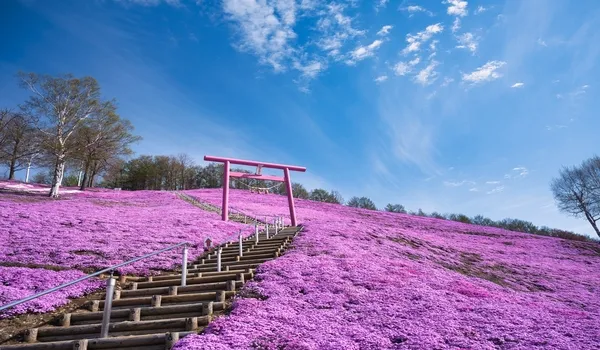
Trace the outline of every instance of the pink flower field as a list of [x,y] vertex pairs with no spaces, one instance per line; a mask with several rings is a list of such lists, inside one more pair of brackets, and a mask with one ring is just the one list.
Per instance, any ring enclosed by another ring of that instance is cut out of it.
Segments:
[[[231,314],[212,323],[205,334],[187,337],[178,343],[178,349],[495,349],[598,349],[600,342],[600,247],[595,243],[569,241],[435,219],[349,208],[344,206],[297,200],[297,213],[305,232],[295,239],[294,248],[280,258],[262,265],[255,280],[248,285],[250,298],[238,298]],[[286,197],[231,190],[231,205],[248,213],[259,214],[283,214],[287,212]],[[186,193],[209,203],[220,205],[221,190],[193,190]]]
[[[190,259],[202,254],[204,241],[208,236],[216,243],[232,240],[240,229],[245,229],[244,234],[253,234],[253,229],[241,224],[220,221],[217,214],[204,211],[178,198],[174,193],[153,191],[126,192],[122,191],[95,191],[68,195],[59,200],[50,199],[34,191],[0,192],[0,279],[9,278],[11,283],[0,281],[0,305],[12,300],[19,299],[82,276],[82,272],[73,270],[95,271],[184,241],[190,243]],[[119,269],[123,273],[148,274],[161,269],[170,269],[181,264],[181,248]],[[82,290],[89,291],[88,285],[84,284],[63,294],[53,293],[49,298],[56,298],[57,302],[36,306],[35,302],[30,302],[20,309],[13,309],[12,313],[32,311],[41,312],[52,310],[52,305],[64,304],[67,298],[81,295]],[[70,270],[57,273],[44,268]],[[15,265],[25,267],[18,270],[6,267]],[[57,277],[54,281],[50,276]]]

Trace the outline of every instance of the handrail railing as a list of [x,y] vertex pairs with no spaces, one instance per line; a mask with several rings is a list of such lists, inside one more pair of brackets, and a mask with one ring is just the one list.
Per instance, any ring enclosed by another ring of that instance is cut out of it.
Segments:
[[105,273],[110,272],[111,276],[107,281],[107,285],[104,309],[102,321],[101,333],[100,337],[104,338],[108,336],[108,328],[110,321],[110,317],[112,306],[112,301],[114,292],[115,280],[111,277],[116,269],[136,262],[177,248],[183,246],[182,271],[181,285],[186,286],[187,268],[187,250],[188,242],[181,242],[181,243],[168,247],[159,250],[104,269],[77,279],[49,289],[31,296],[5,304],[0,306],[0,311],[2,311],[51,293],[65,288]]

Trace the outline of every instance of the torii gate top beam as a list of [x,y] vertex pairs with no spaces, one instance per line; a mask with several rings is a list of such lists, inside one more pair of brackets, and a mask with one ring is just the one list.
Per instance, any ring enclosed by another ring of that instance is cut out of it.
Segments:
[[307,168],[298,166],[278,164],[262,162],[249,160],[245,160],[229,158],[210,156],[206,155],[204,158],[205,161],[222,162],[229,162],[230,164],[234,164],[250,166],[261,166],[264,168],[280,169],[282,170],[287,168],[292,171],[296,171],[305,172]]
[[[294,171],[305,172],[307,168],[296,166],[279,164],[229,158],[210,156],[205,156],[203,160],[207,161],[220,162],[224,164],[223,183],[222,221],[228,221],[228,205],[229,185],[230,177],[248,178],[262,180],[279,181],[285,183],[290,213],[291,225],[296,227],[297,223],[293,198],[292,184],[290,176],[290,170]],[[249,166],[256,166],[257,170],[256,174],[249,174],[237,172],[231,172],[230,165],[235,164]],[[259,172],[261,168],[267,168],[284,170],[284,178],[268,175],[263,175]]]

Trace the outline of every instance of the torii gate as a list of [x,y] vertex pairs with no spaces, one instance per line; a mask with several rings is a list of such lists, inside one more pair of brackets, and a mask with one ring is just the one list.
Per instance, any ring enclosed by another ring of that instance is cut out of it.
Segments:
[[[220,162],[224,164],[223,181],[222,221],[228,221],[228,207],[229,185],[230,177],[284,182],[286,186],[291,222],[292,226],[296,226],[297,222],[295,212],[292,189],[292,184],[289,171],[294,171],[305,172],[307,168],[296,166],[286,165],[254,161],[219,157],[205,155],[204,158],[205,161]],[[256,166],[257,170],[255,174],[250,174],[239,172],[232,172],[230,169],[231,164],[251,166]],[[281,177],[261,174],[261,168],[270,168],[283,170],[284,174],[283,178]]]

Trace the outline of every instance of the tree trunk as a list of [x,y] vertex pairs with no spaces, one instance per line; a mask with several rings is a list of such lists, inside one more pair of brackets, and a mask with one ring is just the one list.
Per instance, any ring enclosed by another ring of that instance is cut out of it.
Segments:
[[17,161],[18,149],[19,143],[20,142],[16,141],[13,148],[13,153],[12,151],[9,167],[9,180],[14,180],[16,163]]
[[586,210],[585,213],[586,218],[591,225],[594,229],[597,235],[600,237],[600,231],[596,223],[596,221],[591,214],[589,214]]
[[53,198],[59,198],[59,190],[63,180],[65,163],[65,156],[60,154],[57,158],[54,171],[51,189],[49,196]]
[[89,177],[89,173],[90,161],[88,160],[86,160],[84,167],[83,174],[83,178],[81,182],[80,189],[82,191],[84,191],[87,185]]

